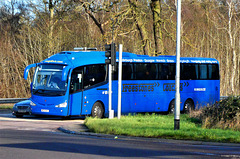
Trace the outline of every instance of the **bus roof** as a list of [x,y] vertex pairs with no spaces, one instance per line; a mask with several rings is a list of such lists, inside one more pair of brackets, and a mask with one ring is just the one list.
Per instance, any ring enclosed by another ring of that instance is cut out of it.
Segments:
[[[106,59],[105,55],[105,51],[64,51],[59,53],[58,53],[42,61],[40,64],[58,64],[67,65],[73,68],[80,66],[94,64],[104,64]],[[176,56],[162,55],[154,57],[153,57],[146,55],[139,55],[131,53],[125,52],[123,52],[123,62],[127,62],[148,63],[175,63],[176,61]],[[180,63],[190,63],[215,64],[213,63],[218,64],[217,60],[213,58],[206,58],[186,57],[181,57],[180,61],[182,62]],[[118,61],[118,51],[117,53],[117,63]]]

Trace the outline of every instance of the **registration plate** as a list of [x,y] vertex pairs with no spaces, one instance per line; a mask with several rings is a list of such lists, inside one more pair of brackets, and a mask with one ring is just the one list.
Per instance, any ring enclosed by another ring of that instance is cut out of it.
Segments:
[[18,110],[19,113],[26,113],[28,111],[24,110]]
[[49,112],[49,110],[47,109],[41,109],[41,112]]

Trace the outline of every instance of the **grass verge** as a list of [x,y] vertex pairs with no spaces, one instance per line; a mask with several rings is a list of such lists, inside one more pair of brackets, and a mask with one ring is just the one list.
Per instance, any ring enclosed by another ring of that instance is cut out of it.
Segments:
[[160,138],[170,139],[189,140],[204,141],[217,142],[221,142],[240,143],[240,131],[227,130],[217,129],[212,129],[202,128],[202,124],[199,121],[189,117],[188,115],[181,115],[180,126],[180,130],[174,130],[174,115],[160,115],[154,114],[148,115],[142,115],[140,114],[135,116],[131,115],[126,116],[122,116],[120,120],[116,118],[112,119],[106,119],[88,118],[85,120],[85,124],[89,129],[91,131],[96,133],[100,133],[120,135],[135,136],[139,137]]
[[0,109],[12,109],[14,104],[0,104]]

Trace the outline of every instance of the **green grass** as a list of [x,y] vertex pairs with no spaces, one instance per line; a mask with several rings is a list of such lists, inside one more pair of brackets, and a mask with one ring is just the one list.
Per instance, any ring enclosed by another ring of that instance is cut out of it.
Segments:
[[141,137],[157,138],[189,140],[205,141],[218,142],[223,142],[240,143],[240,132],[238,131],[227,130],[217,129],[206,129],[201,127],[201,123],[199,121],[192,119],[187,115],[181,115],[180,124],[180,130],[174,130],[174,115],[159,115],[153,114],[151,115],[141,115],[131,116],[133,115],[126,116],[122,116],[120,120],[116,118],[112,119],[104,119],[88,118],[85,120],[85,124],[89,129],[91,131],[96,133],[100,133],[120,135],[134,136]]
[[12,109],[13,108],[13,104],[0,104],[0,109]]

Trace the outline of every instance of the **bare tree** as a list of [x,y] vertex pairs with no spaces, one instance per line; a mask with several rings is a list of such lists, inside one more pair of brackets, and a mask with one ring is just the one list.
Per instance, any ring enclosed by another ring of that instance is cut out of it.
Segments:
[[143,18],[141,12],[142,11],[138,8],[137,3],[137,1],[135,0],[128,0],[130,9],[131,9],[131,12],[134,19],[135,23],[140,35],[142,41],[142,45],[144,53],[144,55],[149,55],[149,51],[150,43],[148,36],[147,31],[145,27],[145,22],[144,24]]
[[155,55],[164,54],[163,36],[162,29],[162,22],[163,24],[161,17],[162,11],[161,4],[161,0],[152,0],[151,3],[151,7],[153,19],[153,31],[154,35],[155,49]]

